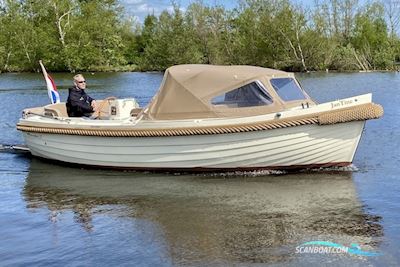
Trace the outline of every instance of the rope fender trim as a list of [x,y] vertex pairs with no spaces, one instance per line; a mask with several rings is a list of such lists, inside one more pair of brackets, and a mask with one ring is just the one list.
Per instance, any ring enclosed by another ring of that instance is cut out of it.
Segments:
[[369,103],[346,109],[334,111],[330,111],[312,115],[299,117],[292,119],[282,119],[270,121],[247,124],[208,127],[188,128],[139,130],[135,129],[124,130],[120,129],[74,129],[60,128],[42,127],[28,126],[21,124],[17,124],[17,130],[27,132],[72,135],[90,136],[113,137],[157,137],[176,136],[207,135],[236,133],[268,130],[314,124],[323,125],[328,125],[353,121],[359,121],[380,118],[383,114],[383,106],[373,103]]

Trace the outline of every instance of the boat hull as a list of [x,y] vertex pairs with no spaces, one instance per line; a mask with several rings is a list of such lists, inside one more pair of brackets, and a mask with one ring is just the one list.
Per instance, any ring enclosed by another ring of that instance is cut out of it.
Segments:
[[244,170],[267,169],[283,169],[325,166],[346,166],[352,162],[366,121],[353,121],[351,122],[320,126],[316,124],[270,130],[212,135],[175,136],[167,137],[109,137],[23,132],[25,141],[34,156],[75,164],[117,168],[152,170]]

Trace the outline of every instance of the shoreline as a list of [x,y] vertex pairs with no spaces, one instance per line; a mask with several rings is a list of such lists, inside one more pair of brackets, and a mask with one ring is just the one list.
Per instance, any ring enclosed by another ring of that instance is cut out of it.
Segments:
[[[303,71],[292,71],[282,70],[289,72],[297,74],[301,74],[322,73],[391,73],[391,72],[395,73],[399,73],[400,69],[396,70],[370,70],[366,71],[360,70],[331,70]],[[95,70],[77,71],[73,72],[65,71],[47,71],[50,73],[69,73],[73,74],[78,73],[92,73],[90,74],[99,73],[137,73],[162,73],[166,71],[164,70],[158,70],[160,71],[154,70],[143,71],[139,70],[130,70],[114,69],[112,70]],[[1,72],[0,70],[0,75],[5,74],[19,74],[26,73],[24,74],[37,73],[41,73],[41,71],[37,70],[39,71],[17,71]]]

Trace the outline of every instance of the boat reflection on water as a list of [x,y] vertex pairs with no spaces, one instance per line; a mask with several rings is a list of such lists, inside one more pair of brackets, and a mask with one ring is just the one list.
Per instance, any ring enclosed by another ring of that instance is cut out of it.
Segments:
[[[112,220],[116,220],[115,224],[119,231],[129,230],[117,225],[117,218],[124,218],[129,220],[140,219],[155,225],[160,234],[155,235],[153,242],[158,242],[164,246],[168,256],[174,264],[192,264],[196,261],[199,265],[214,263],[224,264],[258,262],[279,263],[290,262],[301,265],[303,255],[295,254],[295,247],[304,242],[315,240],[324,240],[349,245],[356,242],[366,249],[377,250],[383,231],[379,216],[369,214],[358,200],[352,178],[352,172],[319,172],[279,175],[275,174],[251,176],[183,175],[87,170],[51,165],[33,158],[23,194],[29,210],[46,209],[50,210],[50,220],[59,224],[58,217],[67,212],[74,212],[75,223],[81,224],[87,232],[106,231],[103,227],[96,228],[95,216],[105,216]],[[110,244],[110,247],[118,247],[118,244]],[[331,255],[325,260],[333,260]]]

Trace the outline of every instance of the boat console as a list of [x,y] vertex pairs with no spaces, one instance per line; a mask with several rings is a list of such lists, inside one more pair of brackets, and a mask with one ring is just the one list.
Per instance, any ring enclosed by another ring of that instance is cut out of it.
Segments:
[[108,111],[108,119],[114,120],[117,119],[127,118],[132,116],[139,107],[139,105],[135,99],[133,98],[128,98],[126,99],[119,99],[109,100]]

